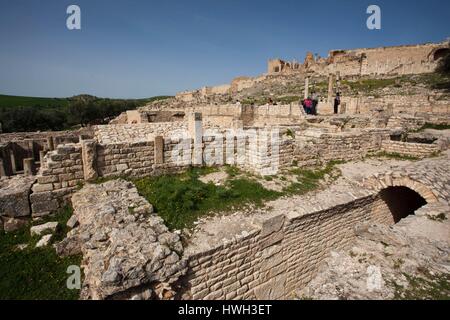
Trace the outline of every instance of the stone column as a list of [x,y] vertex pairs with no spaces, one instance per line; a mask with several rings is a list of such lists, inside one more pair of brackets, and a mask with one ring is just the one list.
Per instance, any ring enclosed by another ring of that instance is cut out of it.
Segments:
[[11,167],[12,175],[15,175],[17,173],[17,169],[15,156],[14,153],[14,149],[11,149],[10,151]]
[[305,80],[305,87],[304,98],[307,99],[309,95],[309,77],[306,77]]
[[33,158],[28,158],[23,160],[24,174],[26,176],[30,176],[34,175],[35,171],[35,167],[34,160]]
[[189,132],[194,144],[193,149],[193,165],[203,165],[203,136],[202,117],[202,113],[190,113],[188,119],[188,128]]
[[42,150],[39,152],[39,160],[42,167],[43,161],[44,163],[44,158],[46,154],[46,152]]
[[12,152],[9,144],[5,144],[7,145],[1,145],[0,148],[0,160],[2,161],[3,175],[4,176],[9,176],[13,175],[12,168],[10,153]]
[[30,158],[36,159],[34,151],[34,141],[32,140],[27,140],[28,148],[28,154]]
[[87,181],[92,181],[98,178],[98,174],[96,168],[97,155],[96,150],[96,146],[97,144],[95,140],[81,140],[82,152],[82,157],[83,165],[84,179]]
[[331,73],[329,76],[328,93],[328,102],[329,104],[333,102],[333,98],[334,82],[334,77]]
[[49,151],[53,151],[55,149],[54,146],[54,140],[52,136],[51,136],[47,138],[47,143],[48,149]]
[[155,164],[163,164],[164,162],[164,138],[161,136],[157,136],[156,138],[155,136],[154,147],[154,154]]
[[3,177],[7,176],[6,173],[5,167],[2,159],[0,159],[0,178]]

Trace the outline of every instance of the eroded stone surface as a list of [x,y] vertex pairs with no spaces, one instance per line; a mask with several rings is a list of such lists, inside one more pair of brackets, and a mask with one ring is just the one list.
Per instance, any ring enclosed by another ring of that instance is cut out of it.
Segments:
[[35,179],[34,177],[22,176],[17,176],[10,178],[4,178],[0,179],[0,216],[4,216],[13,218],[16,217],[21,217],[30,216],[31,212],[30,211],[29,197],[30,191]]
[[[169,231],[161,218],[154,214],[152,206],[143,198],[139,195],[135,187],[129,182],[122,180],[117,180],[98,185],[88,185],[74,195],[72,199],[74,210],[74,214],[79,222],[79,226],[68,234],[68,238],[61,243],[57,245],[57,252],[76,251],[77,244],[83,255],[83,261],[85,278],[82,291],[82,299],[132,298],[148,297],[148,289],[156,290],[162,298],[170,298],[174,294],[168,294],[170,286],[185,272],[185,261],[181,259],[183,249],[179,236]],[[165,288],[157,290],[163,283]]]

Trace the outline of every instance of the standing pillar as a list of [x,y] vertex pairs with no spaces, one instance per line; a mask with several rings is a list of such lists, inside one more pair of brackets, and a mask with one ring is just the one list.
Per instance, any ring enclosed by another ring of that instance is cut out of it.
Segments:
[[34,151],[34,141],[32,140],[27,140],[28,148],[28,154],[29,158],[36,159]]
[[47,143],[48,149],[49,151],[53,151],[55,149],[54,146],[54,140],[52,136],[51,136],[47,138]]
[[202,113],[189,113],[188,126],[189,132],[194,144],[193,151],[193,165],[203,165],[203,136],[202,117]]
[[24,175],[26,176],[30,176],[34,175],[35,170],[34,159],[32,158],[28,158],[23,160],[24,171]]
[[164,162],[164,138],[161,136],[157,136],[156,138],[155,136],[154,147],[154,158],[155,164],[163,164]]
[[7,176],[6,173],[6,172],[3,160],[1,158],[0,160],[0,178],[3,177]]
[[8,143],[7,145],[1,145],[0,148],[0,160],[2,161],[3,175],[1,176],[9,176],[13,175],[12,169],[11,158],[10,153],[12,152],[10,147]]
[[333,102],[333,96],[334,84],[334,80],[335,80],[333,75],[331,73],[329,76],[328,93],[328,102],[329,104]]
[[10,151],[11,167],[12,175],[15,175],[17,172],[17,168],[16,161],[14,153],[14,149],[11,149]]
[[43,161],[44,163],[44,158],[46,154],[46,152],[42,150],[39,152],[39,160],[42,167]]
[[97,159],[97,144],[95,140],[81,140],[82,152],[83,169],[84,177],[84,181],[93,181],[98,178],[97,165],[96,167]]
[[305,80],[305,86],[304,99],[307,99],[309,95],[309,79],[310,81],[309,77],[306,77]]

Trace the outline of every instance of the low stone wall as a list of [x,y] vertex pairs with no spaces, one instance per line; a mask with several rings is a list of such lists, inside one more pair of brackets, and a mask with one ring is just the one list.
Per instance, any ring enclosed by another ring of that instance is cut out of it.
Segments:
[[152,141],[157,136],[168,136],[171,131],[182,129],[186,129],[187,125],[183,122],[167,122],[165,123],[156,123],[134,124],[105,125],[94,127],[94,135],[96,140],[101,144],[113,144],[130,143],[128,144]]
[[320,130],[307,130],[302,132],[297,132],[296,139],[296,144],[294,154],[294,158],[300,164],[313,164],[318,162],[341,161],[345,161],[361,159],[370,153],[375,152],[380,150],[382,141],[389,138],[389,131],[383,130],[372,130],[362,131],[342,132],[336,133],[324,132]]
[[[293,291],[304,286],[314,277],[320,265],[332,249],[345,248],[354,238],[354,229],[358,224],[369,223],[380,223],[393,224],[393,219],[388,207],[377,195],[372,195],[326,209],[295,217],[277,216],[269,219],[264,222],[261,229],[246,234],[242,234],[210,250],[189,253],[188,262],[188,272],[185,280],[192,299],[290,299]],[[190,252],[188,247],[185,252]]]
[[77,188],[85,182],[82,155],[82,149],[81,144],[58,145],[57,149],[47,154],[38,174],[37,178],[37,182],[32,189],[33,192],[30,197],[32,212],[33,216],[38,216],[47,215],[57,210],[65,205],[68,201],[71,195]]
[[416,157],[420,158],[424,158],[440,152],[439,146],[435,144],[413,143],[404,142],[396,141],[384,140],[381,146],[381,150],[388,153],[393,153],[403,155]]

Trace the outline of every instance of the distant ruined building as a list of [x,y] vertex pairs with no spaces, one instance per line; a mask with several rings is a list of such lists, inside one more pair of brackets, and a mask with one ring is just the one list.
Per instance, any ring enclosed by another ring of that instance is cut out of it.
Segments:
[[443,57],[450,52],[450,46],[448,40],[440,43],[433,43],[417,45],[408,45],[388,47],[345,50],[331,50],[327,58],[320,57],[308,52],[303,63],[296,61],[287,61],[280,59],[269,59],[267,73],[258,77],[240,77],[233,79],[232,83],[219,86],[205,87],[197,90],[180,92],[176,96],[177,100],[185,102],[191,102],[206,101],[210,98],[216,96],[233,95],[267,79],[279,75],[297,75],[307,77],[313,76],[318,77],[325,77],[332,76],[340,78],[371,76],[393,76],[430,73],[436,69],[439,59]]
[[312,53],[308,53],[303,64],[300,64],[295,61],[289,62],[279,59],[268,60],[268,75],[288,73],[313,73],[317,75],[339,74],[342,76],[397,75],[418,74],[433,72],[437,65],[438,60],[450,51],[447,41],[443,43],[375,48],[371,48],[348,50],[333,50],[329,52],[328,58],[315,58]]

